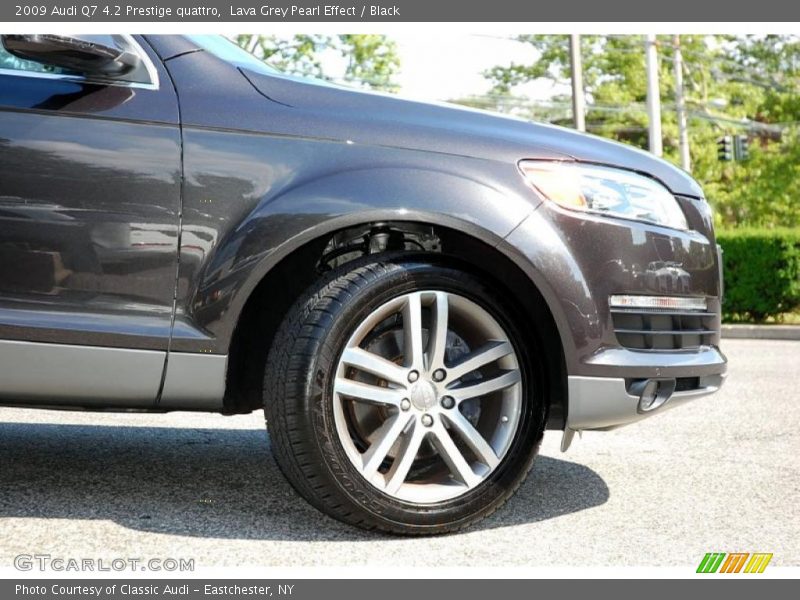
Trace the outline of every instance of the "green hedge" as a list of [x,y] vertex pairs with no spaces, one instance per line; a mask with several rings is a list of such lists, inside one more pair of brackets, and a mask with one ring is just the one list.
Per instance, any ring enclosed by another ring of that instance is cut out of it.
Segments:
[[761,321],[800,308],[800,229],[764,229],[742,228],[717,232],[717,241],[722,247],[725,284],[725,298],[723,306],[723,319],[730,321]]

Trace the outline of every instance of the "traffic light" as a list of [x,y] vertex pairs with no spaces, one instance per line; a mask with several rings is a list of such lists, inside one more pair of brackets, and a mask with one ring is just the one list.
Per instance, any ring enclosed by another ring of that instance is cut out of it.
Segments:
[[718,152],[718,160],[726,162],[734,160],[733,145],[733,136],[727,135],[721,137],[717,140]]
[[736,135],[734,139],[734,155],[736,160],[741,161],[747,160],[749,156],[748,139],[746,135]]

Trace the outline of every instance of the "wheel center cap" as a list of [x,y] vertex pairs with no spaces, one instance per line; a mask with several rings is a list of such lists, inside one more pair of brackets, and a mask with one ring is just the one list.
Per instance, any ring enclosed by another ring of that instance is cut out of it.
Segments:
[[436,405],[437,401],[437,396],[436,389],[432,383],[424,380],[420,380],[413,385],[410,392],[410,399],[413,406],[417,409],[423,411],[427,411]]

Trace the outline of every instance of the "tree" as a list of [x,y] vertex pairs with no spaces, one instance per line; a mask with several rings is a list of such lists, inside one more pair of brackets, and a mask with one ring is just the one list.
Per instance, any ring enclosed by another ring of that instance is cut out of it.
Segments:
[[392,91],[399,89],[393,79],[400,65],[396,44],[382,35],[368,34],[345,34],[339,36],[339,50],[348,60],[345,76],[346,80],[351,81],[362,82],[368,87],[381,90]]
[[235,41],[242,47],[279,69],[290,74],[330,80],[340,80],[371,89],[387,91],[396,91],[398,87],[394,80],[400,65],[396,45],[384,35],[358,34],[326,35],[300,34],[287,38],[246,34],[236,36]]
[[[703,185],[716,210],[718,225],[800,226],[800,202],[795,200],[800,178],[800,139],[796,122],[800,121],[800,42],[791,36],[706,36],[688,35],[680,37],[685,67],[684,81],[690,120],[689,132],[694,175]],[[643,41],[641,36],[582,36],[585,90],[587,95],[587,128],[591,132],[642,147],[647,147],[646,82]],[[484,74],[493,84],[494,103],[501,107],[510,103],[497,98],[508,98],[524,84],[542,78],[563,82],[569,78],[568,36],[532,35],[517,38],[535,49],[538,59],[532,64],[497,65]],[[659,36],[660,78],[665,158],[678,163],[678,135],[674,107],[674,83],[671,36]],[[729,133],[750,134],[752,154],[747,163],[719,163],[716,154],[716,138]],[[515,114],[519,114],[524,99],[516,95]],[[551,100],[565,104],[569,97],[556,97]],[[569,115],[554,122],[572,123]]]

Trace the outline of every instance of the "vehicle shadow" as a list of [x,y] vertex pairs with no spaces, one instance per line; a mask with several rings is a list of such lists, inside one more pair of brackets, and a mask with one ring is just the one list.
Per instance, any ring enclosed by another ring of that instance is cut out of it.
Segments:
[[[0,518],[105,519],[135,530],[207,538],[273,540],[374,540],[376,534],[365,533],[325,517],[306,504],[290,487],[271,458],[267,434],[260,430],[33,424],[0,422]],[[608,498],[608,488],[599,475],[587,467],[563,460],[541,456],[527,480],[509,504],[479,525],[480,530],[546,520],[603,504]]]

